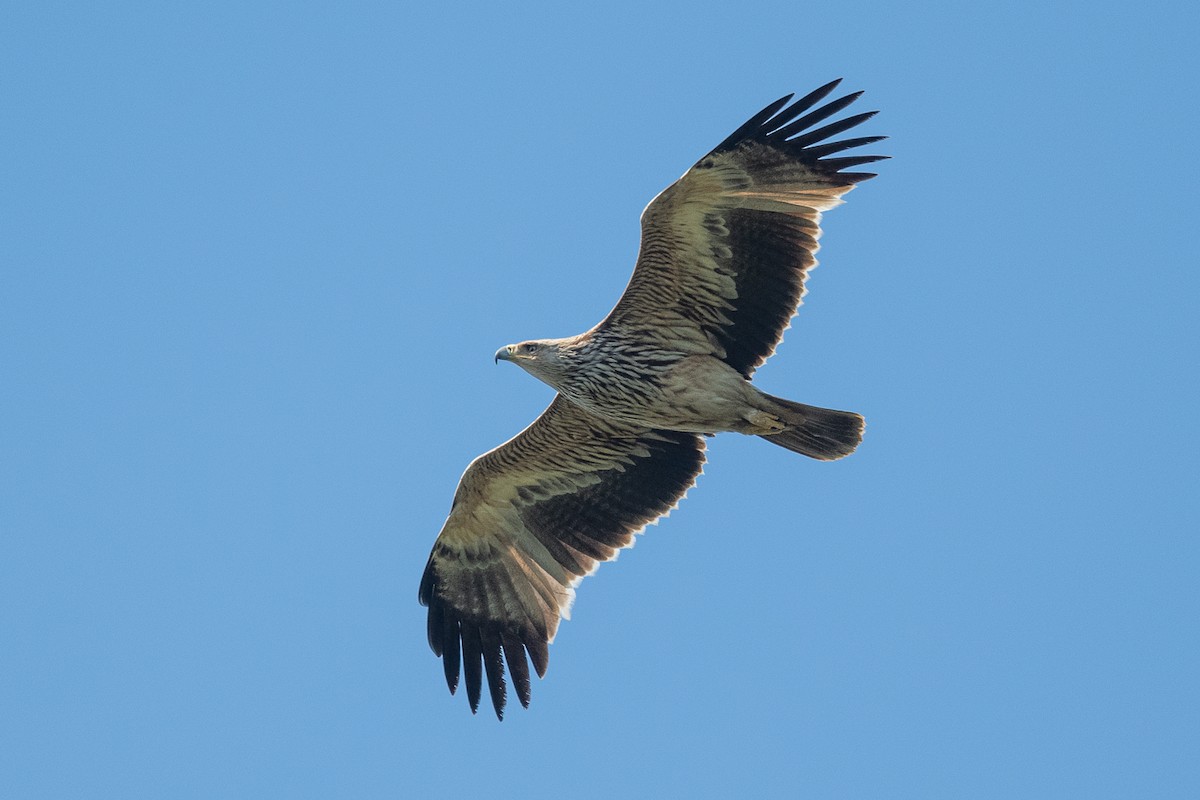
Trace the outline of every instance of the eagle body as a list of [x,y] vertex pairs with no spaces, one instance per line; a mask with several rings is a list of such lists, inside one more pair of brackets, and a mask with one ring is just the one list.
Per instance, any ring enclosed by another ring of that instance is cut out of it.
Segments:
[[[733,368],[711,355],[669,351],[660,345],[631,341],[605,341],[613,337],[591,337],[586,334],[564,344],[543,341],[533,356],[498,354],[499,359],[511,360],[559,391],[563,397],[588,412],[613,422],[638,427],[711,434],[731,431],[756,434],[779,433],[779,428],[762,420],[772,407],[771,401]],[[540,361],[549,359],[552,349],[560,350],[553,358],[563,366],[545,373],[539,371]]]
[[818,460],[848,456],[862,440],[864,421],[858,414],[803,404],[770,395],[751,383],[755,370],[773,353],[802,298],[808,271],[814,266],[821,215],[872,173],[846,171],[884,156],[835,155],[885,137],[828,140],[873,116],[870,111],[820,126],[859,97],[858,92],[819,106],[839,81],[834,81],[795,101],[790,95],[762,109],[647,205],[642,217],[642,243],[632,278],[612,312],[594,328],[574,337],[525,341],[499,349],[494,358],[513,362],[558,391],[554,401],[530,426],[509,441],[474,460],[462,476],[449,515],[435,543],[420,584],[419,601],[428,607],[427,636],[453,694],[462,675],[472,711],[477,710],[485,677],[496,713],[502,718],[507,696],[505,665],[522,704],[528,706],[531,687],[529,664],[543,677],[559,620],[568,618],[578,582],[630,544],[645,526],[670,512],[703,470],[706,436],[726,431],[748,434]]

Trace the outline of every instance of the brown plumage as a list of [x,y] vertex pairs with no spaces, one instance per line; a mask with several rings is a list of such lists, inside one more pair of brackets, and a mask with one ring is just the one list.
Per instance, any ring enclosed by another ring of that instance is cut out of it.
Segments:
[[773,353],[803,295],[806,273],[815,263],[820,215],[871,173],[843,171],[884,157],[831,155],[883,139],[879,136],[826,142],[874,114],[859,114],[812,129],[856,100],[859,92],[817,107],[839,82],[835,81],[794,102],[787,96],[755,115],[655,199],[642,214],[642,244],[633,277],[611,314],[590,331],[573,337],[525,342],[500,349],[495,358],[514,362],[560,392],[547,410],[517,437],[473,461],[463,474],[448,518],[434,546],[421,581],[419,599],[428,608],[428,638],[453,694],[462,671],[472,712],[477,710],[485,674],[497,715],[502,717],[506,699],[505,662],[522,705],[531,698],[527,658],[542,677],[560,617],[568,617],[576,583],[631,542],[644,526],[670,511],[694,483],[704,464],[704,435],[728,430],[752,435],[822,461],[846,456],[861,442],[864,421],[856,414],[800,404],[761,392],[749,382],[755,370]]

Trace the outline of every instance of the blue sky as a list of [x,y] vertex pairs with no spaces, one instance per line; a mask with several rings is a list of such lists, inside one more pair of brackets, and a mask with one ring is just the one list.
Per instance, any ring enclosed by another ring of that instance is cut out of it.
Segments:
[[[29,4],[0,11],[0,786],[10,797],[504,797],[1175,798],[1200,794],[1197,353],[1196,160],[1197,13],[1184,3],[1136,4],[720,4],[407,8],[397,4]],[[590,328],[619,296],[636,256],[639,211],[658,192],[767,101],[841,77],[880,113],[862,132],[890,134],[880,174],[831,213],[807,301],[779,353],[756,380],[771,393],[867,415],[867,441],[851,459],[823,465],[733,434],[712,440],[707,471],[681,508],[584,583],[528,711],[514,707],[503,724],[448,695],[426,640],[416,584],[464,466],[526,425],[550,401],[551,390],[490,356],[500,344]]]

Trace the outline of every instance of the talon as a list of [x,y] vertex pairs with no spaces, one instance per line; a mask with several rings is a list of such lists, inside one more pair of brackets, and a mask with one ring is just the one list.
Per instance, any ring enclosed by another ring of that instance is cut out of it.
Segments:
[[763,411],[756,411],[746,416],[748,421],[755,429],[751,432],[756,435],[767,435],[780,433],[785,430],[786,426],[777,416]]

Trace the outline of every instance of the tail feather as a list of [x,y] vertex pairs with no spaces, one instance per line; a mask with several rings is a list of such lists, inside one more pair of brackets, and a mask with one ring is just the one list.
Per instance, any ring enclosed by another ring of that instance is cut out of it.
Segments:
[[803,404],[767,395],[775,406],[772,410],[786,426],[780,433],[760,435],[765,440],[794,452],[819,460],[835,460],[850,455],[862,441],[865,424],[864,418],[857,413],[822,408]]

